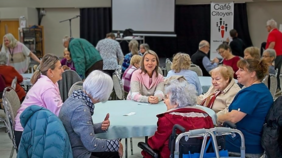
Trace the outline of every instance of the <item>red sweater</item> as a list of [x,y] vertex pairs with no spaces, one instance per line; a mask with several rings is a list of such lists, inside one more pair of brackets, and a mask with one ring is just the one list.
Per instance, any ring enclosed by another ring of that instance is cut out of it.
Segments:
[[[214,127],[211,117],[205,112],[196,108],[188,107],[186,108],[182,108],[170,110],[164,113],[157,115],[158,119],[157,128],[157,130],[153,136],[148,139],[148,144],[154,151],[158,151],[158,152],[162,158],[169,158],[170,154],[169,145],[169,136],[171,135],[173,126],[176,124],[178,124],[185,128],[186,130],[187,131],[195,129],[199,129],[204,128],[208,129]],[[142,150],[142,154],[144,158],[151,158],[151,156],[145,152],[143,151]],[[196,115],[191,113],[193,112],[200,116],[194,116]],[[202,114],[206,115],[207,116],[202,116]],[[177,114],[182,114],[183,116],[179,115]]]
[[239,58],[241,57],[235,56],[234,57],[228,60],[224,59],[223,62],[224,65],[232,67],[232,68],[234,72],[234,78],[237,79],[237,77],[236,73],[238,70],[237,62],[241,59]]
[[0,74],[2,74],[4,78],[6,86],[9,86],[10,88],[13,79],[14,79],[16,75],[17,77],[17,81],[16,90],[15,90],[20,100],[22,100],[25,96],[26,94],[23,88],[22,88],[20,84],[23,80],[23,77],[16,71],[14,67],[10,66],[2,65],[0,65]]

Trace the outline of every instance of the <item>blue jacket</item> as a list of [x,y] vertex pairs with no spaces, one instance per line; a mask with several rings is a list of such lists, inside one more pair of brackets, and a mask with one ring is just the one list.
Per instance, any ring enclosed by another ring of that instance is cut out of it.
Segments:
[[21,123],[24,129],[22,135],[17,157],[20,158],[29,158],[33,157],[50,158],[50,157],[55,158],[73,158],[71,147],[68,135],[62,123],[58,117],[48,110],[42,107],[36,106],[37,105],[32,105],[23,112],[20,117]]

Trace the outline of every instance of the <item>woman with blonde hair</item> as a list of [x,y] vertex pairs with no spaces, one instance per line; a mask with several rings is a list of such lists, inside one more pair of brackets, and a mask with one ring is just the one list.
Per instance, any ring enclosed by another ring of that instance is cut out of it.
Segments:
[[28,107],[32,105],[35,105],[43,107],[49,110],[58,116],[60,110],[63,103],[61,98],[59,89],[58,84],[57,82],[62,79],[62,74],[64,71],[62,68],[61,63],[58,57],[54,55],[48,54],[46,54],[43,58],[41,63],[40,64],[40,69],[35,71],[31,79],[31,82],[33,85],[26,95],[26,96],[21,106],[17,112],[17,114],[15,118],[15,137],[17,146],[19,145],[23,129],[23,128],[20,122],[20,116],[24,110]]
[[259,48],[255,47],[249,47],[245,49],[244,52],[244,59],[253,59],[260,60],[261,57]]
[[11,33],[7,33],[9,34],[4,35],[3,40],[3,46],[1,50],[2,53],[3,51],[6,55],[8,59],[6,64],[12,66],[21,74],[26,72],[29,66],[30,61],[29,57],[30,57],[37,62],[40,63],[40,61],[35,54],[30,51],[24,44],[16,40],[12,34]]
[[234,73],[233,69],[229,66],[222,65],[210,71],[212,81],[212,85],[209,89],[204,95],[200,95],[197,99],[197,104],[205,106],[210,108],[214,110],[217,115],[218,116],[219,116],[228,112],[228,108],[229,106],[232,102],[236,95],[241,89],[235,81],[233,77]]
[[163,91],[164,85],[164,80],[162,75],[158,73],[159,59],[157,55],[154,51],[150,50],[146,51],[141,61],[141,69],[136,70],[133,74],[131,80],[130,86],[131,88],[129,93],[127,97],[128,100],[133,100],[139,102],[148,102],[152,104],[156,104],[160,102],[164,97]]
[[177,75],[184,76],[186,80],[187,80],[189,84],[194,85],[196,90],[197,90],[198,94],[198,95],[202,94],[202,89],[197,73],[191,70],[189,70],[191,63],[191,59],[189,55],[184,53],[178,53],[174,56],[171,67],[172,70],[169,71],[167,75],[167,78],[171,76],[173,76]]
[[142,54],[138,52],[138,47],[139,45],[137,41],[133,39],[133,41],[132,39],[129,43],[129,50],[132,51],[124,56],[124,60],[122,66],[122,72],[123,72],[129,67],[130,63],[130,61],[133,55],[138,55],[138,54],[142,56]]
[[123,74],[122,78],[122,82],[124,87],[124,91],[129,92],[130,90],[130,83],[133,72],[134,72],[138,69],[140,68],[140,61],[142,60],[142,56],[138,55],[135,55],[131,58],[130,65],[125,71]]

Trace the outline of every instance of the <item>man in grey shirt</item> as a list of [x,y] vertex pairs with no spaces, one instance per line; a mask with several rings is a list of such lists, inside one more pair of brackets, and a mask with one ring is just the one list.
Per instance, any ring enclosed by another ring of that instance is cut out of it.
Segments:
[[112,75],[118,67],[118,65],[122,63],[124,58],[124,56],[119,43],[116,41],[115,40],[115,35],[112,33],[108,33],[106,36],[106,38],[101,40],[97,43],[96,49],[99,51],[101,56],[103,60],[103,71],[111,76],[113,76]]

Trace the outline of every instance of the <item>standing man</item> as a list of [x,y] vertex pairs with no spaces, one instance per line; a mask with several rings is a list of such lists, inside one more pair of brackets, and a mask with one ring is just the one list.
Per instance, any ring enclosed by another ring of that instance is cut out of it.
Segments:
[[280,75],[282,60],[282,34],[277,28],[277,22],[272,19],[267,21],[267,27],[266,25],[267,30],[269,33],[267,38],[266,49],[270,48],[275,50],[276,51],[275,68],[276,70],[278,67],[277,82],[277,93],[279,94],[281,93],[280,80]]
[[[246,46],[242,39],[238,38],[238,34],[236,30],[235,29],[231,29],[233,30],[229,30],[231,31],[229,32],[232,39],[232,40],[229,45],[230,45],[231,50],[233,55],[237,56],[244,57],[244,51],[246,47]],[[226,42],[229,43],[229,38],[227,38]]]
[[103,71],[111,76],[112,76],[115,71],[118,67],[119,63],[121,65],[123,61],[124,56],[119,43],[116,41],[115,40],[115,35],[112,33],[108,33],[106,36],[106,38],[101,40],[97,43],[96,49],[99,51],[101,56],[103,60]]
[[210,76],[209,71],[213,69],[218,66],[219,61],[216,57],[212,62],[208,57],[208,55],[207,55],[210,49],[209,41],[208,43],[206,40],[202,40],[199,44],[199,50],[191,56],[192,63],[197,65],[201,68],[203,72],[203,76]]
[[100,55],[100,54],[91,43],[84,39],[80,38],[71,38],[67,36],[63,39],[63,40],[64,47],[68,49],[70,53],[76,69],[76,71],[80,77],[84,80],[93,70],[102,70],[103,68],[103,61]]

